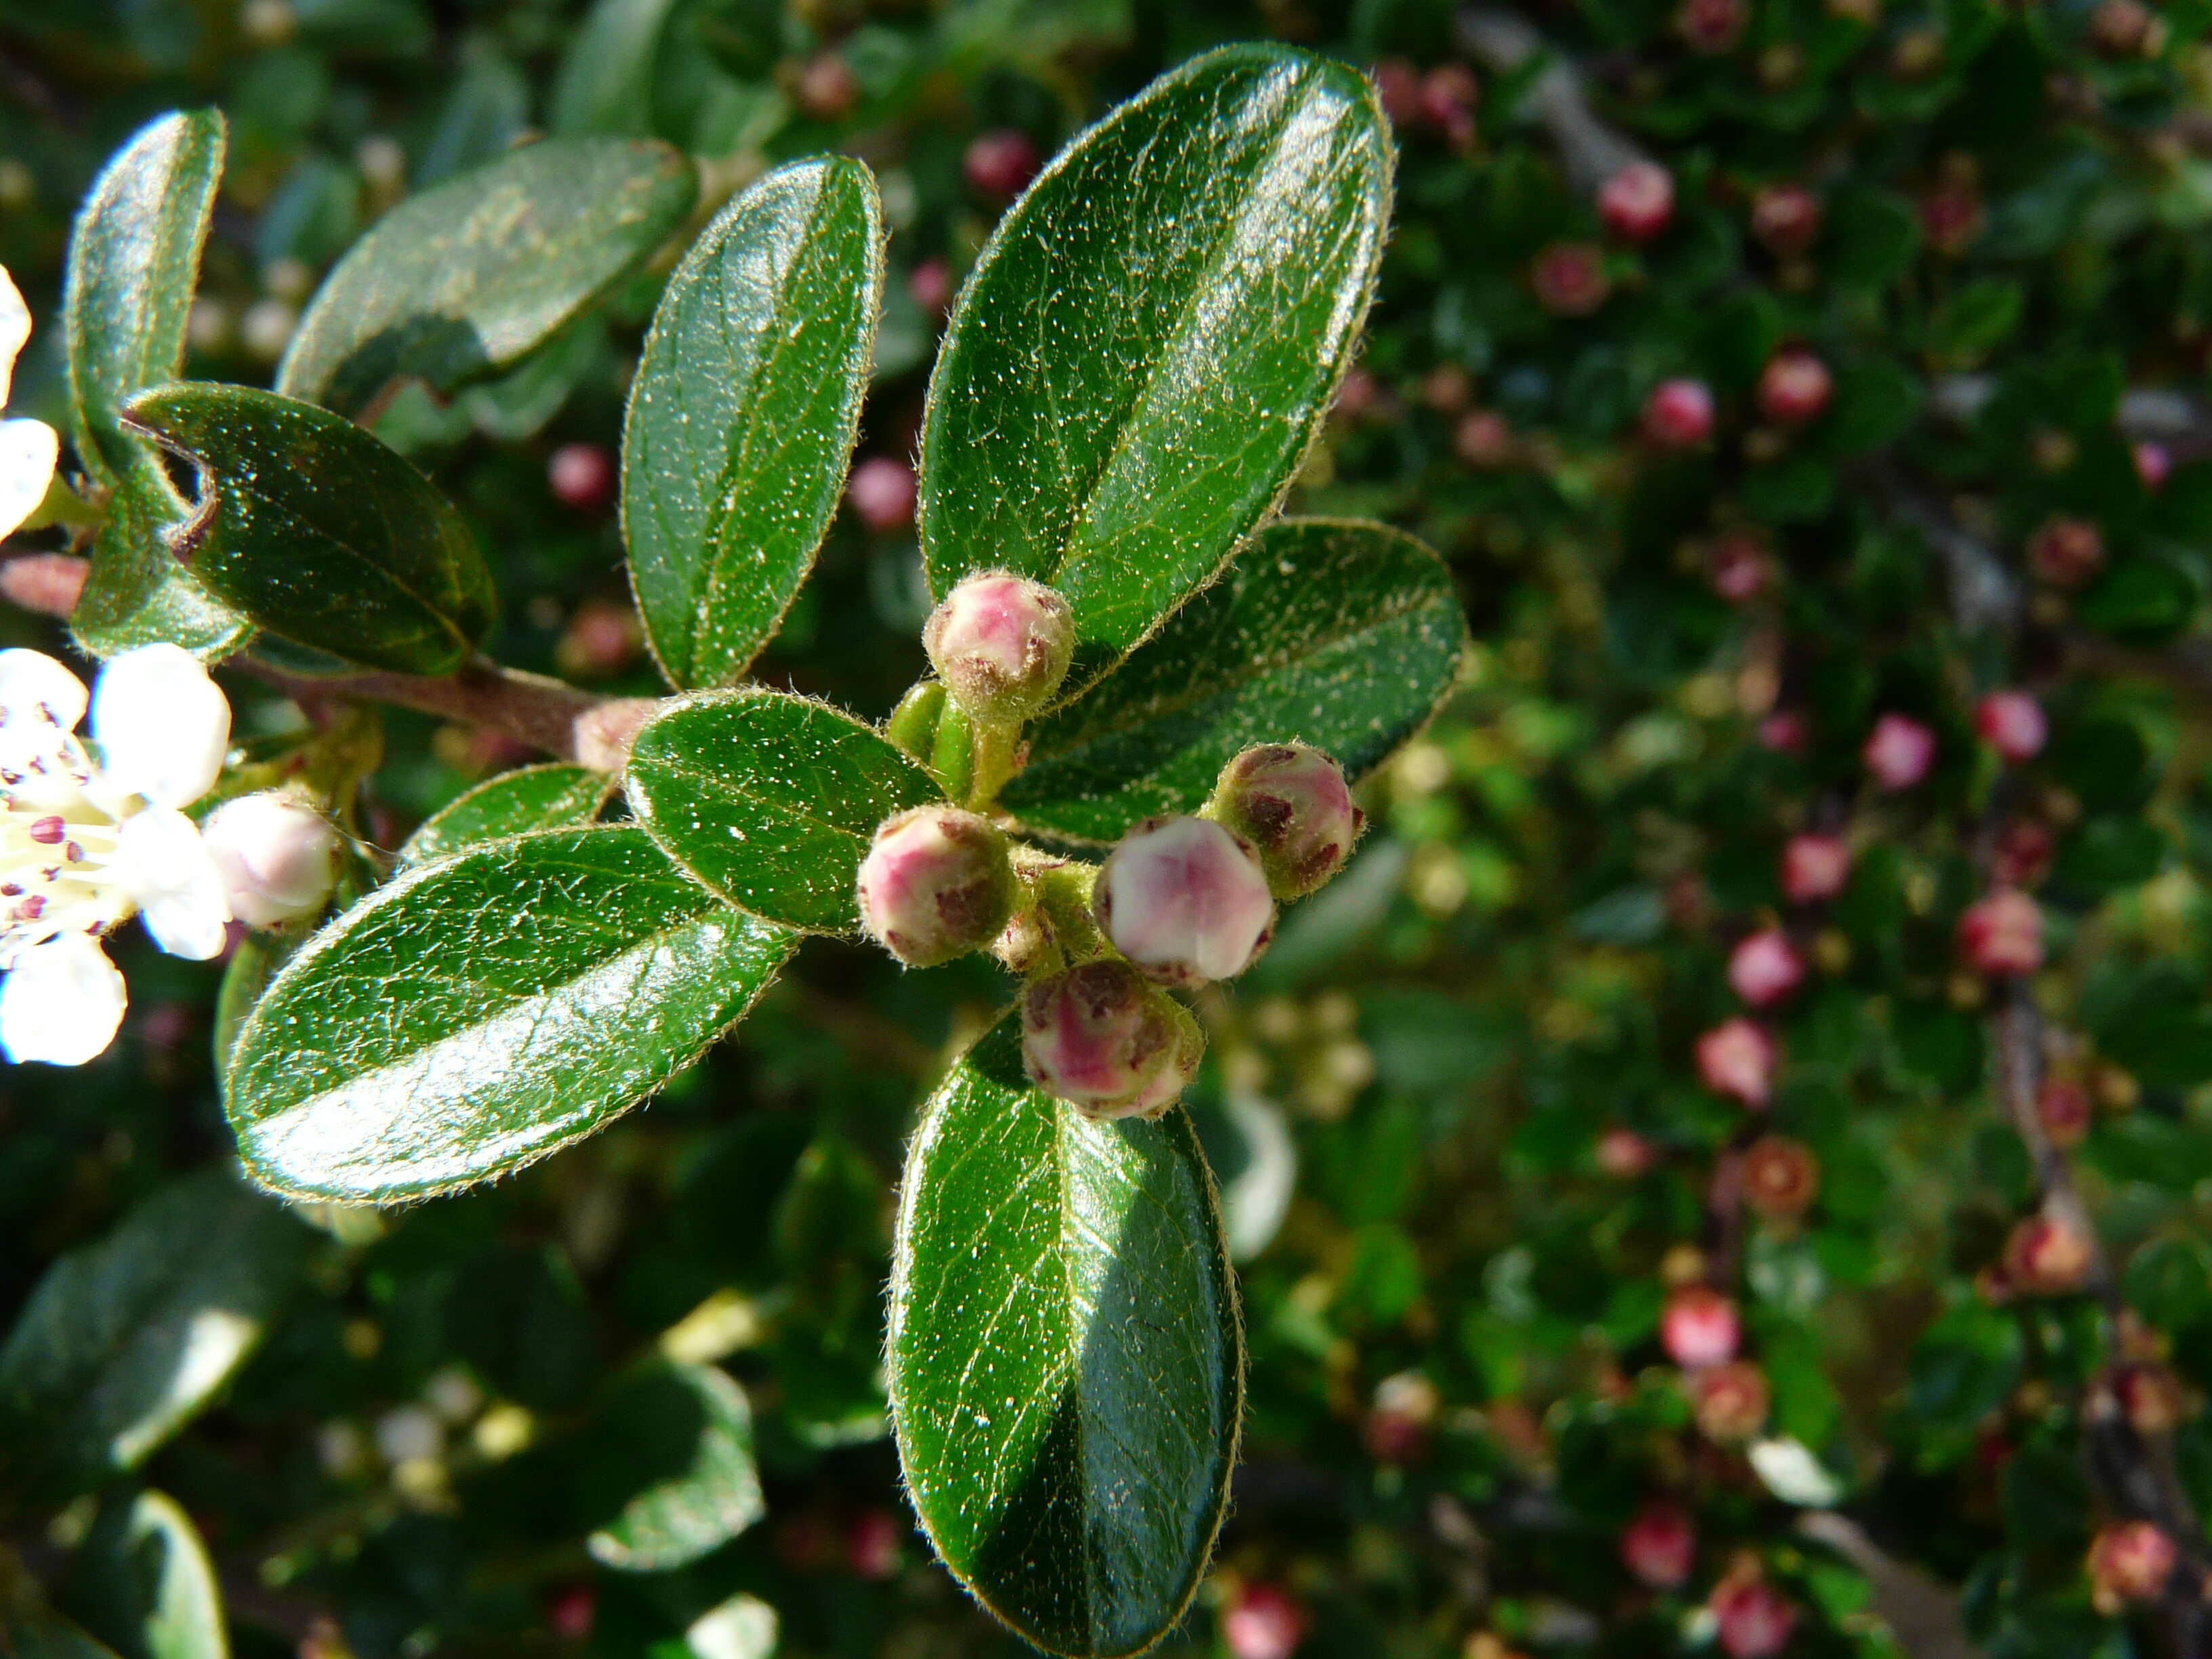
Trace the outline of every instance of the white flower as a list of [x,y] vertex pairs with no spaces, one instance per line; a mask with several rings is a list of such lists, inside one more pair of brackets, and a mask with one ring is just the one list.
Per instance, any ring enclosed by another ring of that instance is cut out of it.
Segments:
[[[0,539],[14,532],[45,498],[54,475],[58,452],[58,434],[45,422],[30,418],[0,419]],[[32,331],[28,309],[5,267],[0,267],[0,411],[4,411],[9,395],[14,366]]]
[[[201,664],[181,647],[161,643],[123,653],[102,670],[94,696],[62,663],[30,649],[0,650],[0,1045],[9,1059],[77,1066],[98,1055],[112,1042],[125,1006],[125,986],[99,941],[137,912],[157,943],[171,953],[204,960],[220,952],[229,914],[219,874],[198,830],[179,809],[204,793],[219,774],[229,738],[229,706]],[[93,744],[74,732],[90,706]]]

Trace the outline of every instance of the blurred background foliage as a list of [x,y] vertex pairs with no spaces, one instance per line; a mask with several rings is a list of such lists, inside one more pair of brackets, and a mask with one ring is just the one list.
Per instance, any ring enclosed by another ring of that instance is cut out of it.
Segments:
[[[891,271],[856,491],[761,675],[878,717],[919,672],[924,596],[904,486],[937,327],[982,237],[1043,155],[1163,68],[1224,40],[1287,38],[1375,69],[1401,142],[1397,222],[1363,361],[1290,506],[1402,524],[1452,561],[1479,645],[1451,706],[1365,793],[1376,824],[1357,863],[1207,1014],[1216,1039],[1194,1107],[1225,1186],[1253,1356],[1245,1461],[1214,1576],[1171,1653],[1377,1656],[1766,1652],[1729,1597],[1759,1573],[1794,1611],[1793,1654],[2095,1656],[2209,1650],[2188,1613],[2094,1594],[2083,1555],[2143,1467],[2173,1475],[2177,1515],[2212,1503],[2212,1252],[2203,1227],[2212,1190],[2212,50],[2205,0],[1564,0],[1512,15],[1398,0],[0,0],[0,252],[40,319],[14,406],[59,419],[58,269],[74,207],[104,157],[155,112],[218,104],[233,143],[192,334],[191,375],[264,385],[318,276],[392,202],[542,132],[653,133],[702,162],[700,221],[768,164],[829,148],[867,159],[884,189]],[[105,1488],[52,1473],[82,1448],[18,1436],[0,1532],[58,1601],[126,1656],[157,1650],[70,1553],[101,1528],[155,1525],[131,1481],[169,1493],[207,1540],[238,1655],[964,1656],[1015,1650],[930,1562],[898,1494],[878,1371],[892,1172],[927,1083],[1007,994],[986,965],[907,978],[878,953],[814,939],[732,1042],[611,1131],[492,1188],[394,1212],[279,1211],[194,1177],[228,1153],[210,1056],[216,975],[137,947],[125,1040],[91,1067],[0,1075],[0,1306],[112,1307],[118,1345],[213,1306],[260,1340],[237,1376],[172,1440],[94,1461]],[[471,514],[508,597],[493,654],[614,692],[656,690],[622,580],[611,453],[629,371],[674,251],[513,372],[443,403],[412,387],[374,417]],[[672,1389],[656,1353],[740,1383],[729,1455],[758,1461],[759,1522],[680,1571],[635,1571],[609,1523],[648,1471],[674,1469],[726,1395]],[[1736,1297],[1778,1438],[1813,1454],[1792,1478],[1699,1427],[1658,1332],[1670,1289],[1702,1280]],[[362,735],[372,830],[386,849],[459,790],[526,757],[489,735],[390,711]],[[1760,1003],[1771,1100],[1749,1111],[1694,1056],[1745,1004],[1734,947],[1780,926],[1805,982]],[[1957,923],[1994,879],[2037,890],[2046,967],[2023,992],[1987,976]],[[2042,1296],[2016,1243],[2058,1167],[2097,1221],[2103,1261]],[[1632,1516],[1664,1493],[1695,1516],[1695,1566],[1676,1587],[1641,1583],[1619,1547]],[[2051,1162],[2032,1158],[1990,1081],[2001,1036],[2049,1065]],[[1672,176],[1673,215],[1656,233],[1600,216],[1596,189],[1640,153]],[[2038,696],[2050,739],[2012,766],[1975,729],[1977,700],[2002,686]],[[1784,888],[1783,846],[1803,832],[1842,836],[1856,854],[1832,901]],[[1809,1158],[1818,1193],[1745,1204],[1745,1160],[1770,1131]],[[1934,734],[1924,778],[1884,788],[1861,750],[1884,715]],[[1669,441],[1650,399],[1676,379],[1709,389],[1712,434]],[[1768,382],[1788,350],[1830,371],[1809,414]],[[239,682],[242,732],[278,733],[298,712]],[[9,642],[52,644],[51,627],[10,611]]]

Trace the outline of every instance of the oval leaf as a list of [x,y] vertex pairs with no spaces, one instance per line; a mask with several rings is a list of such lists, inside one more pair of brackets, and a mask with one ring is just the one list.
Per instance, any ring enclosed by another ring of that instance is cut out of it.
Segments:
[[477,844],[532,831],[584,826],[594,820],[612,789],[612,781],[607,774],[572,763],[556,763],[518,769],[489,780],[464,793],[423,823],[400,848],[397,860],[402,870],[441,859]]
[[1097,1124],[1033,1088],[1024,1075],[1018,1024],[1006,1018],[961,1060],[927,1107],[904,1177],[892,1280],[888,1364],[895,1428],[907,1489],[940,1557],[989,1609],[1030,1641],[1060,1655],[1120,1656],[1147,1649],[1182,1615],[1203,1571],[1226,1501],[1243,1392],[1240,1327],[1212,1181],[1186,1115]]
[[191,517],[155,459],[143,455],[127,465],[92,547],[85,585],[68,622],[74,638],[88,654],[103,659],[140,646],[164,642],[178,644],[203,656],[217,656],[241,643],[252,630],[246,620],[216,598],[177,557],[172,544]]
[[1285,47],[1240,46],[1194,59],[1079,137],[1039,179],[994,233],[957,307],[932,379],[922,445],[921,535],[933,592],[982,569],[1009,568],[1056,585],[1073,605],[1080,641],[1077,685],[1138,641],[1215,570],[1285,490],[1337,385],[1371,293],[1388,210],[1392,147],[1370,85],[1355,70]]
[[229,1651],[216,1571],[192,1521],[173,1498],[151,1489],[110,1500],[102,1507],[72,1570],[66,1603],[81,1615],[88,1629],[123,1653],[155,1659],[227,1659]]
[[277,374],[276,390],[286,395],[351,411],[396,375],[418,376],[441,392],[514,363],[561,328],[653,251],[680,222],[696,197],[696,173],[687,158],[662,143],[610,138],[550,138],[505,155],[395,207],[354,246],[323,284],[301,320]]
[[469,658],[491,623],[496,605],[490,574],[462,517],[414,466],[363,429],[314,405],[245,387],[186,382],[143,394],[130,405],[126,422],[195,460],[206,479],[199,514],[171,544],[200,582],[272,635],[372,667],[429,675],[448,673]]
[[1109,842],[1148,814],[1194,810],[1211,793],[1222,765],[1249,744],[1302,739],[1326,751],[1355,777],[1376,765],[1427,720],[1455,678],[1468,631],[1447,568],[1424,544],[1396,530],[1358,521],[1300,520],[1270,526],[1240,555],[1223,580],[1196,598],[1104,680],[1030,729],[1030,763],[1004,792],[1005,805],[1025,820],[1068,835]]
[[526,836],[477,848],[403,876],[330,924],[279,974],[240,1035],[228,1073],[228,1108],[243,1158],[256,1178],[288,1195],[382,1202],[449,1191],[513,1169],[595,1131],[685,1066],[744,1013],[789,954],[787,933],[731,910],[668,862],[640,830],[614,826]]
[[252,1350],[298,1271],[309,1238],[274,1202],[246,1188],[227,1167],[174,1182],[136,1209],[108,1235],[61,1258],[40,1282],[0,1352],[0,1463],[9,1485],[39,1489],[87,1484],[138,1464],[206,1403]]
[[835,708],[780,692],[742,690],[705,694],[671,702],[641,730],[631,749],[627,779],[628,799],[639,821],[671,857],[732,904],[791,927],[834,932],[858,927],[855,880],[874,832],[885,817],[942,798],[929,775],[871,726]]
[[665,1571],[687,1565],[718,1547],[763,1516],[765,1506],[753,1455],[753,1429],[749,1405],[741,1388],[725,1373],[711,1365],[660,1360],[635,1373],[618,1385],[597,1413],[596,1464],[620,1480],[627,1492],[617,1515],[590,1534],[586,1548],[604,1565],[630,1571]]
[[841,495],[868,377],[882,280],[880,215],[872,177],[860,161],[827,158],[790,164],[766,176],[724,210],[672,276],[641,355],[624,426],[623,507],[632,577],[649,644],[672,683],[686,687],[733,682],[775,630],[807,573]]

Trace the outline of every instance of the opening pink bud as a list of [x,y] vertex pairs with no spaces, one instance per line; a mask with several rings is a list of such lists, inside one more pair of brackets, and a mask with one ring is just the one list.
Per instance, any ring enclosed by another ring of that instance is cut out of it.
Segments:
[[1024,1060],[1029,1077],[1042,1089],[1094,1117],[1110,1119],[1138,1115],[1156,1116],[1175,1101],[1196,1072],[1205,1044],[1194,1018],[1123,961],[1100,957],[1031,982],[1022,1000]]
[[1732,952],[1728,969],[1728,981],[1738,996],[1753,1007],[1765,1007],[1783,1000],[1800,986],[1806,974],[1803,963],[1784,934],[1778,929],[1769,929],[1745,937]]
[[954,587],[926,623],[922,641],[939,678],[954,701],[978,720],[994,722],[1019,721],[1042,710],[1064,679],[1072,659],[1074,643],[1072,613],[1065,599],[1048,587],[1023,576],[995,573],[970,576]]
[[1364,823],[1364,815],[1353,803],[1341,769],[1328,755],[1304,744],[1262,745],[1243,750],[1224,768],[1206,814],[1250,844],[1257,853],[1273,896],[1286,901],[1305,896],[1330,880],[1343,866]]
[[1781,881],[1786,896],[1792,902],[1810,903],[1832,898],[1843,890],[1850,873],[1852,858],[1850,844],[1839,836],[1806,833],[1793,837],[1784,847]]
[[1677,1503],[1659,1498],[1647,1503],[1630,1522],[1619,1540],[1621,1561],[1629,1571],[1647,1586],[1656,1589],[1676,1589],[1688,1579],[1694,1563],[1696,1536],[1689,1514]]
[[1707,1088],[1756,1109],[1768,1103],[1777,1059],[1776,1046],[1765,1031],[1747,1018],[1737,1016],[1701,1036],[1696,1046],[1696,1061],[1701,1079]]
[[251,927],[266,928],[318,915],[327,903],[336,881],[340,841],[336,830],[315,808],[288,792],[271,791],[243,796],[223,804],[204,822],[201,838],[220,876],[232,916]]
[[2179,1553],[2172,1540],[2154,1523],[2138,1520],[2104,1527],[2095,1536],[2087,1555],[2087,1568],[2094,1600],[2101,1610],[2114,1613],[2126,1602],[2154,1600],[2163,1594],[2179,1561]]
[[1740,1319],[1733,1299],[1709,1288],[1692,1285],[1676,1291],[1669,1298],[1661,1317],[1660,1332],[1662,1343],[1671,1360],[1687,1370],[1720,1365],[1735,1358],[1741,1335]]
[[864,925],[870,935],[908,966],[929,967],[989,945],[1007,925],[1017,893],[1006,838],[984,818],[948,805],[921,807],[894,817],[879,827],[858,875],[858,897]]
[[1658,234],[1669,223],[1674,206],[1674,187],[1671,174],[1666,167],[1645,159],[1628,163],[1607,179],[1598,193],[1598,213],[1610,231],[1626,240],[1641,243]]
[[1926,725],[1896,712],[1881,714],[1862,750],[1862,760],[1879,787],[1892,793],[1911,787],[1923,780],[1932,766],[1936,750],[1936,735]]
[[2000,889],[1969,907],[1960,918],[1957,931],[1958,948],[1968,965],[1981,974],[2000,976],[2018,976],[2034,973],[2042,964],[2042,917],[2035,899],[2014,889]]
[[1642,420],[1646,439],[1657,447],[1673,449],[1691,448],[1705,441],[1713,431],[1715,408],[1712,395],[1704,382],[1680,377],[1660,383],[1648,398]]
[[1980,700],[1975,714],[1978,733],[2005,760],[2017,763],[2031,758],[2042,750],[2048,735],[2047,721],[2039,702],[2026,692],[2008,690],[1992,692]]
[[1790,349],[1777,354],[1762,369],[1755,393],[1759,408],[1771,419],[1785,425],[1799,425],[1814,419],[1826,409],[1832,392],[1832,375],[1823,362],[1808,350]]
[[1719,1645],[1730,1659],[1769,1659],[1784,1650],[1797,1618],[1794,1606],[1754,1573],[1732,1575],[1715,1588],[1708,1605],[1715,1617]]
[[1099,873],[1093,899],[1097,920],[1116,949],[1147,976],[1164,984],[1187,984],[1232,977],[1250,965],[1272,935],[1276,910],[1261,863],[1251,845],[1218,823],[1198,817],[1175,815],[1143,820],[1123,837]]

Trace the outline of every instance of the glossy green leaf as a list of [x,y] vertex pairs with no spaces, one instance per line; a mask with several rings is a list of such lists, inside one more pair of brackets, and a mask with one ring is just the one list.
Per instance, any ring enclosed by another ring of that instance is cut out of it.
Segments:
[[612,138],[553,138],[513,151],[399,204],[359,240],[330,275],[307,310],[278,372],[276,388],[285,395],[351,411],[396,375],[417,376],[441,391],[512,364],[556,332],[649,254],[680,222],[696,198],[696,175],[689,160],[662,143]]
[[216,599],[178,558],[172,544],[191,516],[155,459],[142,456],[127,465],[93,544],[86,582],[69,623],[76,641],[89,655],[104,659],[139,646],[163,642],[178,644],[203,656],[217,656],[242,643],[252,629],[249,622]]
[[754,1458],[751,1414],[743,1390],[726,1373],[710,1365],[661,1361],[635,1373],[618,1386],[597,1414],[605,1463],[633,1482],[643,1474],[647,1484],[634,1489],[614,1517],[592,1533],[586,1545],[593,1558],[607,1566],[631,1571],[665,1571],[706,1555],[760,1519],[766,1510]]
[[1109,115],[1056,159],[999,227],[962,295],[933,375],[922,444],[921,529],[931,589],[939,595],[969,573],[1004,568],[1054,583],[1069,597],[1079,631],[1078,684],[1139,641],[1213,572],[1283,494],[1343,370],[1370,298],[1388,213],[1393,151],[1370,83],[1352,69],[1280,46],[1237,46],[1198,58]]
[[956,1065],[929,1103],[908,1156],[894,1257],[888,1360],[896,1433],[908,1492],[941,1559],[988,1608],[1030,1641],[1060,1655],[1119,1656],[1150,1647],[1182,1613],[1203,1571],[1226,1501],[1243,1394],[1240,1326],[1212,1181],[1187,1116],[1177,1109],[1158,1121],[1093,1122],[1031,1087],[1024,1075],[1018,1024],[1007,1018]]
[[1432,552],[1402,532],[1353,520],[1283,522],[1267,528],[1239,556],[1223,580],[1194,599],[1108,678],[1031,729],[1031,761],[1003,794],[1007,807],[1024,819],[1069,835],[1110,841],[1147,814],[1194,810],[1211,793],[1222,764],[1250,744],[1302,738],[1334,757],[1355,776],[1376,766],[1423,725],[1453,683],[1468,633],[1448,570]]
[[449,673],[470,656],[492,623],[496,604],[489,570],[462,517],[410,464],[358,426],[311,404],[241,386],[185,382],[143,394],[129,406],[127,422],[193,459],[203,471],[204,495],[198,515],[171,544],[202,584],[272,635],[369,666],[423,674]]
[[789,953],[787,933],[731,910],[674,867],[635,827],[611,826],[528,835],[477,847],[400,877],[328,925],[277,976],[240,1036],[228,1073],[228,1108],[243,1158],[256,1178],[288,1195],[381,1202],[449,1191],[514,1169],[595,1131],[685,1066],[744,1013]]
[[876,827],[895,813],[941,799],[930,775],[869,725],[828,706],[780,692],[741,690],[703,694],[672,702],[641,729],[631,748],[627,795],[638,820],[671,856],[727,902],[778,922],[811,930],[849,931],[859,925],[854,883]]
[[592,133],[645,134],[651,127],[653,64],[674,0],[597,0],[571,33],[550,92],[550,127],[558,135]]
[[70,392],[81,459],[97,480],[113,485],[143,452],[116,419],[122,405],[141,389],[176,379],[183,362],[186,327],[225,150],[225,124],[219,111],[206,110],[164,115],[139,131],[103,171],[87,198],[71,237],[64,307]]
[[218,1075],[227,1069],[239,1035],[259,999],[285,964],[306,942],[303,935],[248,929],[229,955],[216,993],[210,1050]]
[[624,427],[623,506],[632,576],[648,641],[672,682],[687,687],[733,682],[774,632],[807,574],[842,490],[870,367],[882,282],[880,214],[872,174],[854,160],[822,157],[774,171],[726,207],[673,274],[641,355]]
[[111,1233],[64,1256],[39,1282],[0,1354],[0,1480],[39,1488],[85,1485],[139,1463],[210,1401],[252,1350],[300,1267],[309,1237],[276,1204],[242,1185],[229,1169],[216,1169],[176,1181],[131,1212]]
[[614,786],[608,775],[572,763],[558,763],[525,767],[501,775],[468,790],[425,821],[401,848],[397,859],[402,870],[442,858],[479,843],[532,831],[588,825],[596,817]]
[[79,1554],[65,1600],[90,1631],[132,1659],[226,1659],[229,1652],[216,1574],[196,1527],[178,1503],[161,1492],[149,1490],[121,1496],[105,1504]]

